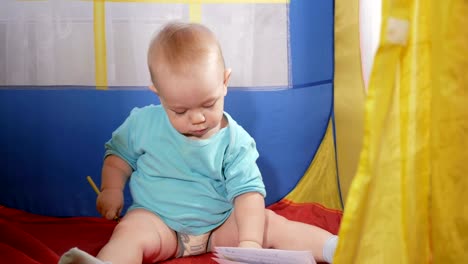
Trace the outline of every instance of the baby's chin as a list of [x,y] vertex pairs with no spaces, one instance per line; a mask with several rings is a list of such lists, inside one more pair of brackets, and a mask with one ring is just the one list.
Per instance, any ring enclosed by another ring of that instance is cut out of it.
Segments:
[[187,133],[183,133],[183,135],[191,139],[197,140],[208,139],[214,135],[218,132],[219,132],[220,128],[221,127],[217,126],[211,129],[209,128],[199,131],[194,131]]

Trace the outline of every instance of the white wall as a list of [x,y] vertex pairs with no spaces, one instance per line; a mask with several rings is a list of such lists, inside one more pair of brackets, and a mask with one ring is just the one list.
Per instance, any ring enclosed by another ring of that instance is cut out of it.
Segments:
[[363,75],[363,79],[365,84],[366,90],[368,84],[374,58],[375,54],[377,50],[380,36],[381,16],[382,0],[360,0],[360,29],[361,51],[361,56]]

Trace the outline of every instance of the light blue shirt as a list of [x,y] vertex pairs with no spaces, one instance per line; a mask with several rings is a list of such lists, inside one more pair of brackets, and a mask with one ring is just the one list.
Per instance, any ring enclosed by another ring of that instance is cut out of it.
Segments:
[[135,108],[123,124],[112,134],[112,138],[105,144],[106,151],[105,155],[117,155],[126,161],[134,169],[129,182],[133,203],[129,209],[144,208],[157,214],[169,227],[178,232],[195,235],[206,233],[221,225],[230,215],[233,209],[233,199],[239,195],[248,192],[257,192],[266,195],[264,184],[256,162],[259,155],[257,151],[255,142],[251,136],[226,113],[224,114],[228,121],[228,126],[222,129],[208,139],[196,140],[185,137],[174,129],[161,105],[152,105],[141,108]]

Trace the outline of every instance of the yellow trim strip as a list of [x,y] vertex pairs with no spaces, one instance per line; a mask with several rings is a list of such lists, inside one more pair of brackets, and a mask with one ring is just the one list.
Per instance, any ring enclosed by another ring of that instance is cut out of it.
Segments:
[[94,0],[93,10],[94,14],[94,35],[95,57],[95,75],[96,88],[104,90],[108,89],[107,70],[106,42],[105,17],[105,0]]
[[201,4],[190,4],[189,9],[189,18],[190,22],[200,23],[201,21]]
[[[361,149],[364,132],[364,104],[366,96],[362,76],[359,31],[359,1],[337,0],[335,3],[335,19],[334,34],[335,38],[334,71],[334,104],[336,144],[337,148],[336,152],[342,198],[345,205],[351,183],[357,170]],[[348,129],[353,128],[352,134]]]

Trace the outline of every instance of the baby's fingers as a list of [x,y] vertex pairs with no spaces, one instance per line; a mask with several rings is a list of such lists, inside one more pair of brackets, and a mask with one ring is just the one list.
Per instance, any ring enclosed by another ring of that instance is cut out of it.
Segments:
[[115,219],[113,218],[117,215],[117,211],[119,210],[113,209],[106,209],[105,207],[101,206],[98,203],[97,209],[99,213],[104,218],[110,220]]
[[106,214],[103,214],[104,218],[106,218],[108,220],[114,220],[118,218],[118,215],[117,210],[110,210],[104,213]]

